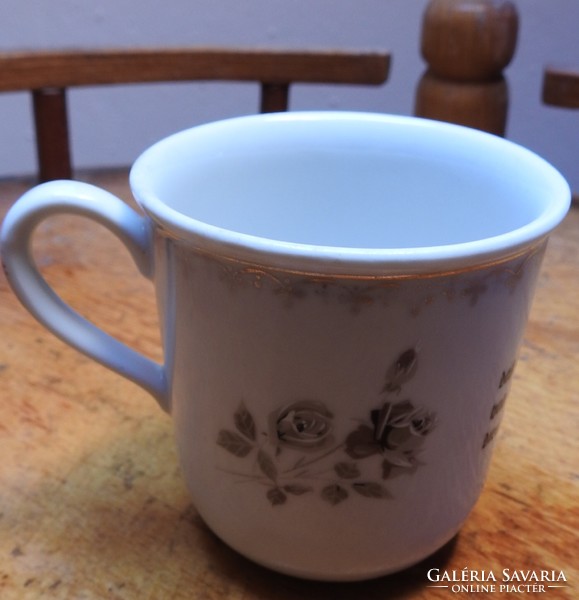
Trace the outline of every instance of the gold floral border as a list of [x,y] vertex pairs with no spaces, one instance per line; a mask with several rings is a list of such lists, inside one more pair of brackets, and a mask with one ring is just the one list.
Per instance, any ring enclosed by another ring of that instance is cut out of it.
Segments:
[[208,260],[217,265],[220,277],[233,289],[251,288],[259,290],[268,290],[284,299],[288,306],[305,297],[314,295],[323,298],[335,297],[341,303],[349,306],[353,313],[359,312],[366,307],[380,303],[388,305],[390,301],[388,292],[413,284],[414,301],[409,308],[411,315],[416,316],[426,307],[433,304],[439,296],[450,302],[460,298],[465,300],[473,307],[492,284],[500,284],[514,291],[532,261],[541,259],[547,243],[545,238],[533,245],[501,258],[462,268],[426,273],[375,274],[371,275],[358,274],[335,274],[267,266],[185,245],[181,246],[184,253],[190,252],[197,258]]
[[196,245],[189,245],[181,239],[164,230],[162,234],[178,243],[183,243],[194,253],[223,264],[235,267],[238,272],[260,279],[268,279],[274,282],[283,282],[283,277],[306,278],[316,282],[328,282],[337,280],[347,282],[386,282],[444,278],[497,268],[523,257],[530,259],[535,255],[543,252],[547,243],[547,238],[543,238],[517,251],[499,258],[459,268],[428,272],[404,273],[366,274],[331,273],[305,269],[297,269],[263,264],[239,258],[219,252],[207,250]]

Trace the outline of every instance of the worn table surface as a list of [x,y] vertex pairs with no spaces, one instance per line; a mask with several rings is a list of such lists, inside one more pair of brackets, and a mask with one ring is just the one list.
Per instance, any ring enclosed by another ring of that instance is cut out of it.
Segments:
[[[186,599],[321,599],[452,598],[452,588],[433,588],[427,578],[428,569],[492,571],[501,584],[503,570],[564,572],[565,580],[541,593],[495,592],[492,597],[579,598],[579,301],[579,208],[573,210],[551,240],[485,491],[461,532],[449,545],[425,562],[393,576],[357,584],[331,584],[302,581],[272,573],[245,560],[222,544],[203,524],[189,498],[178,469],[170,420],[145,392],[64,345],[33,320],[14,298],[2,274],[0,281],[0,596],[2,600],[37,598]],[[35,252],[44,274],[65,300],[119,338],[160,361],[161,357],[152,285],[140,277],[120,243],[100,227],[78,217],[54,217],[42,225],[35,242]],[[128,199],[125,172],[86,176]],[[30,182],[8,181],[0,183],[1,215]]]

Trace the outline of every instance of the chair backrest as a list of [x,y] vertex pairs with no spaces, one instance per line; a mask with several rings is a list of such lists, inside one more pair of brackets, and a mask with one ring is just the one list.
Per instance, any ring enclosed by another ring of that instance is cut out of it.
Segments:
[[567,108],[579,109],[579,68],[561,67],[550,66],[545,69],[543,81],[542,99],[545,104],[558,107]]
[[190,47],[173,49],[125,49],[5,53],[0,54],[0,92],[30,91],[33,98],[36,140],[40,180],[71,178],[72,172],[66,94],[67,89],[72,87],[155,82],[200,81],[255,81],[261,85],[260,113],[288,110],[289,89],[292,83],[311,83],[379,85],[387,80],[391,58],[386,52],[365,52],[223,49]]

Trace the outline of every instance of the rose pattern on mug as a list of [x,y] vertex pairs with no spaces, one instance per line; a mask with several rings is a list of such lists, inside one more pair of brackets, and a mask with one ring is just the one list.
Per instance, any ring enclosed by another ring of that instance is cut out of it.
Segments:
[[364,419],[354,418],[357,426],[340,440],[336,440],[335,427],[336,417],[322,401],[310,399],[297,400],[268,415],[266,430],[259,434],[255,418],[242,401],[233,416],[234,429],[221,429],[217,436],[217,444],[229,453],[240,459],[245,459],[247,470],[220,469],[236,476],[239,483],[253,482],[265,486],[265,495],[273,507],[285,504],[289,497],[318,493],[323,500],[334,507],[353,495],[377,499],[393,498],[384,482],[400,475],[411,475],[423,464],[418,457],[426,437],[435,428],[436,416],[432,411],[416,406],[411,399],[399,399],[404,384],[415,375],[418,365],[418,355],[416,349],[408,349],[399,355],[387,371],[386,380],[381,392],[384,399]]

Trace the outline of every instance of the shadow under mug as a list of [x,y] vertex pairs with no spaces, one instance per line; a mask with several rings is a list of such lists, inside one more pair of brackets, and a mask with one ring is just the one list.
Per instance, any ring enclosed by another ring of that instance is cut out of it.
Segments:
[[[207,524],[225,542],[254,561],[291,575],[328,580],[355,580],[386,574],[416,563],[454,537],[480,494],[510,383],[547,237],[568,211],[571,193],[560,173],[535,154],[508,141],[468,128],[413,118],[349,112],[298,112],[237,118],[193,128],[160,141],[144,153],[131,169],[131,187],[143,215],[104,191],[80,182],[55,181],[30,190],[10,209],[2,228],[2,258],[12,288],[31,313],[66,342],[145,388],[173,418],[182,469],[196,507]],[[31,257],[31,239],[36,225],[53,213],[78,213],[102,223],[125,243],[142,274],[155,282],[166,362],[161,366],[118,342],[73,312],[42,279]]]

